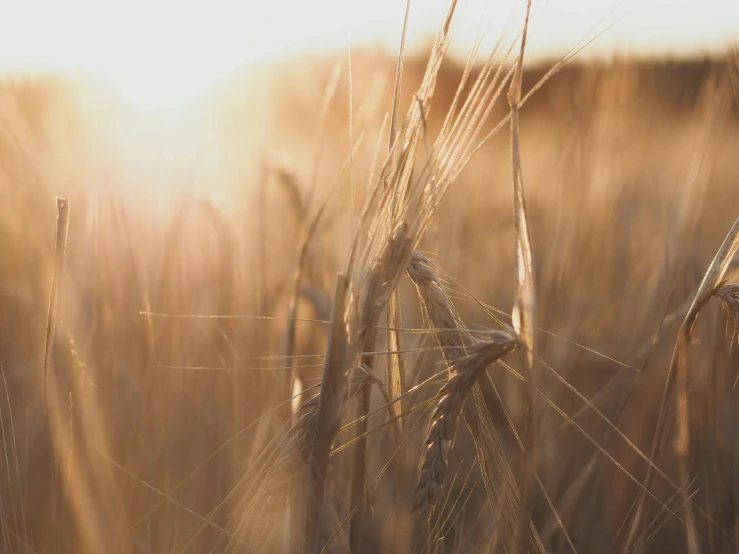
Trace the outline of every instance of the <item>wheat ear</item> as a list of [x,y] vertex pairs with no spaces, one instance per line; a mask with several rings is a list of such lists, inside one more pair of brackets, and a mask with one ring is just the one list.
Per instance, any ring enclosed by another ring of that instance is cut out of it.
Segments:
[[485,368],[518,347],[518,341],[510,334],[504,331],[490,331],[484,339],[476,342],[467,348],[467,354],[455,361],[452,367],[452,375],[439,393],[440,399],[434,410],[426,437],[425,448],[420,465],[421,469],[414,504],[415,508],[424,511],[435,505],[438,501],[448,466],[448,455],[462,408],[468,394]]
[[[464,404],[464,417],[475,444],[476,453],[487,495],[491,506],[501,506],[501,515],[505,524],[500,527],[506,535],[506,544],[512,543],[515,524],[515,509],[520,498],[520,494],[502,444],[496,432],[485,402],[479,382],[472,386],[470,402]],[[408,275],[416,285],[423,308],[430,327],[435,329],[435,336],[443,357],[451,372],[455,362],[466,355],[465,345],[473,340],[465,330],[452,302],[427,258],[416,251],[413,256],[408,268]],[[494,475],[498,476],[504,490],[500,490],[498,479]],[[492,459],[493,468],[489,465]],[[506,497],[510,503],[505,502]]]

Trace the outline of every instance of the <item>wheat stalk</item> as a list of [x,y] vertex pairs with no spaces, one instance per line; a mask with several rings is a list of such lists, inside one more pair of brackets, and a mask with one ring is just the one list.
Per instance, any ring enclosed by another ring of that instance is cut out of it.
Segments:
[[[402,357],[399,353],[402,349],[401,335],[396,330],[402,326],[400,307],[399,294],[396,289],[390,296],[387,314],[388,327],[386,335],[387,349],[396,353],[390,354],[386,368],[386,375],[387,389],[391,400],[401,397],[405,388],[404,380],[405,376]],[[399,108],[402,86],[405,45],[410,8],[410,0],[407,0],[396,70],[392,110],[390,120],[390,128],[388,146],[388,157],[393,156],[395,152],[395,145],[397,134]],[[402,400],[391,403],[391,409],[401,432],[403,427],[402,408]],[[384,186],[390,185],[388,180]]]
[[531,6],[531,0],[528,0],[519,55],[508,93],[508,99],[511,110],[511,147],[512,155],[514,220],[516,236],[516,290],[512,316],[513,326],[525,349],[525,372],[528,413],[527,423],[524,436],[524,469],[522,489],[522,498],[514,540],[513,554],[524,552],[533,508],[533,491],[536,478],[536,451],[539,423],[536,362],[537,354],[536,331],[537,327],[536,298],[533,254],[527,215],[520,155],[519,132],[519,111],[522,100],[522,83],[523,61],[525,51]]
[[[369,421],[368,414],[370,409],[371,391],[369,376],[373,374],[374,355],[362,355],[363,369],[359,373],[359,377],[354,379],[358,387],[357,418],[358,422],[355,436],[359,439],[355,448],[352,473],[351,492],[351,504],[354,508],[355,512],[351,519],[349,529],[351,546],[353,554],[360,554],[363,549],[363,531],[366,525],[367,518],[365,496],[366,435]],[[367,333],[364,350],[371,353],[374,349],[377,335],[375,327]]]
[[44,390],[44,402],[47,420],[50,442],[53,448],[54,440],[51,430],[52,418],[49,408],[49,372],[53,367],[53,353],[57,323],[57,307],[59,284],[62,279],[64,271],[69,218],[69,204],[67,199],[56,197],[57,211],[55,258],[50,287],[45,343],[43,374]]
[[[692,554],[699,553],[698,537],[692,503],[687,490],[689,478],[688,457],[690,449],[690,428],[688,412],[688,385],[686,359],[687,349],[695,322],[701,310],[722,286],[724,277],[730,266],[733,257],[739,248],[739,219],[737,219],[716,254],[705,274],[702,282],[681,325],[671,360],[658,414],[656,430],[649,459],[654,461],[667,429],[664,406],[675,383],[678,414],[673,448],[677,457],[680,476],[680,492],[683,503],[688,551]],[[640,523],[647,491],[654,476],[653,465],[649,465],[647,472],[637,503],[634,517],[631,521],[626,543],[629,548],[633,543]]]
[[315,429],[312,442],[308,473],[307,496],[304,515],[305,519],[303,538],[303,549],[307,552],[318,551],[318,532],[324,493],[324,487],[328,466],[331,445],[340,427],[346,378],[345,371],[350,356],[345,315],[347,284],[346,276],[339,272],[336,282],[331,331],[328,344],[315,419]]

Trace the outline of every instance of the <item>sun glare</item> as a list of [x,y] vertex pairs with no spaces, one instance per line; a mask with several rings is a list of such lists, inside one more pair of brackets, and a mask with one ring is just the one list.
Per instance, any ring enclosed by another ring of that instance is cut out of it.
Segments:
[[[62,3],[51,0],[24,0],[5,3],[0,18],[0,73],[50,71],[92,74],[112,84],[128,104],[144,110],[179,111],[197,100],[209,87],[250,61],[315,50],[346,51],[348,44],[381,43],[391,52],[396,48],[401,29],[405,0],[274,0],[267,2],[252,0],[224,0],[177,2],[170,0],[70,0]],[[675,0],[543,0],[534,2],[529,55],[558,56],[571,48],[590,32],[614,24],[589,51],[618,48],[641,52],[660,50],[685,52],[697,49],[722,48],[739,37],[739,3],[734,0],[706,0],[702,2]],[[509,22],[519,20],[526,0],[469,0],[458,4],[454,46],[464,49],[471,47],[481,31],[489,43],[516,29]],[[430,37],[449,0],[421,0],[412,2],[408,44],[419,44]]]
[[157,62],[142,61],[134,67],[121,67],[100,76],[103,83],[113,89],[126,106],[144,112],[157,112],[163,115],[176,115],[186,111],[200,100],[209,87],[218,80],[219,75],[203,71],[189,71],[185,68],[173,68]]

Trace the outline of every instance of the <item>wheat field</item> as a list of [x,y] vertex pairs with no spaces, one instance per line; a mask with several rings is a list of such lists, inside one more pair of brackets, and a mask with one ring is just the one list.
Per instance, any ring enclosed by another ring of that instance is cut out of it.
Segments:
[[736,552],[739,548],[739,424],[737,335],[739,291],[739,55],[673,60],[627,57],[604,60],[556,59],[525,64],[521,41],[503,44],[483,62],[447,55],[451,12],[425,54],[398,55],[367,50],[256,67],[212,89],[201,106],[175,118],[133,113],[108,87],[70,76],[7,78],[0,82],[0,516],[2,553],[311,553]]

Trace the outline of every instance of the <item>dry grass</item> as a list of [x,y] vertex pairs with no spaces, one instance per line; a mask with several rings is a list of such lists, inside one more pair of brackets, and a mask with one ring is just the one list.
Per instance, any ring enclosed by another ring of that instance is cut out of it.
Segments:
[[[0,404],[0,551],[21,553],[352,552],[733,552],[739,542],[739,407],[735,398],[739,312],[735,260],[739,195],[737,59],[670,62],[630,60],[524,67],[522,42],[500,44],[484,64],[447,59],[455,6],[453,2],[427,58],[356,53],[351,58],[283,65],[215,94],[208,109],[145,144],[157,121],[138,119],[93,86],[65,81],[7,82],[0,97],[0,357],[4,394]],[[68,196],[71,217],[54,226],[54,195]],[[208,201],[184,192],[208,185]]]

